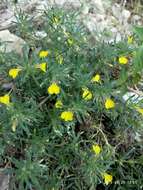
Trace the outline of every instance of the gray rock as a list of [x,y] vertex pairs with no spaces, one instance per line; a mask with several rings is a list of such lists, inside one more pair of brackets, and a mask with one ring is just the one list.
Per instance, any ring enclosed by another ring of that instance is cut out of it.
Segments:
[[79,8],[81,5],[80,0],[51,0],[49,1],[51,5],[55,6],[55,5],[59,7],[64,7],[69,8],[73,7],[71,8]]
[[7,2],[5,0],[1,0],[0,3],[0,11],[6,9],[7,7]]
[[37,39],[42,39],[46,37],[47,35],[47,33],[43,31],[36,31],[34,35]]
[[103,3],[103,1],[101,0],[90,0],[90,4],[93,8],[94,6],[95,12],[96,13],[104,14],[105,13],[105,9]]
[[15,24],[12,23],[16,21],[16,20],[14,16],[14,12],[10,9],[6,8],[8,9],[4,9],[0,10],[0,30],[4,30],[8,28],[9,28]]
[[141,96],[133,92],[127,92],[123,97],[124,102],[125,101],[128,101],[132,103],[139,103],[142,99],[143,101],[143,96]]
[[9,32],[9,30],[2,30],[4,31],[0,31],[0,51],[3,52],[9,53],[10,52],[14,51],[19,54],[22,55],[23,51],[23,46],[26,45],[25,41],[19,37]]
[[9,184],[10,176],[2,173],[0,173],[0,190],[8,190],[9,188]]
[[2,86],[2,88],[6,90],[10,90],[13,86],[13,85],[12,81],[11,83],[4,83]]

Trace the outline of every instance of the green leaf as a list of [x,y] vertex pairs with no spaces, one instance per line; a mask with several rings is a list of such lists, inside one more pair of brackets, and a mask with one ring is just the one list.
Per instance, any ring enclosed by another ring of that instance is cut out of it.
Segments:
[[137,26],[135,26],[134,29],[135,34],[138,34],[136,35],[140,38],[139,39],[143,41],[143,27]]
[[135,74],[137,72],[141,72],[143,68],[143,46],[140,46],[137,51],[135,57],[133,61],[134,67]]

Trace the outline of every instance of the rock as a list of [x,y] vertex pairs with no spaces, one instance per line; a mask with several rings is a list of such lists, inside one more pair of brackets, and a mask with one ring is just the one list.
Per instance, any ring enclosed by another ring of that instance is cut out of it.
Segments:
[[135,15],[131,18],[135,21],[138,21],[142,18],[138,15]]
[[[28,19],[32,19],[34,23],[35,24],[40,25],[41,21],[41,17],[45,9],[46,10],[47,10],[51,7],[56,7],[64,9],[71,11],[72,10],[78,10],[80,14],[79,14],[78,18],[79,22],[83,22],[86,27],[88,31],[90,31],[93,36],[96,37],[96,30],[100,32],[104,32],[104,30],[111,32],[113,34],[112,39],[108,39],[110,40],[108,41],[116,39],[118,41],[122,38],[119,36],[124,36],[129,33],[132,27],[131,23],[141,25],[142,23],[142,17],[141,17],[137,15],[131,15],[131,12],[129,10],[125,9],[125,7],[118,3],[111,3],[110,1],[96,0],[21,0],[16,3],[17,10],[20,10],[24,12],[28,15]],[[2,9],[0,9],[0,30],[8,29],[12,26],[15,21],[16,23],[16,19],[14,16],[15,7],[11,2],[11,0],[8,4],[3,2],[8,2],[8,0],[0,0],[0,6],[2,1]],[[43,38],[44,36],[41,32],[40,33],[36,33],[36,38]],[[116,27],[117,30],[113,29]]]
[[139,95],[133,92],[128,92],[123,96],[123,100],[126,102],[127,101],[134,103],[138,103],[143,100],[143,96],[139,96]]
[[47,35],[47,33],[43,31],[36,31],[34,35],[37,39],[42,39],[46,37]]
[[82,11],[81,11],[83,15],[90,13],[94,14],[98,14],[102,15],[105,14],[105,9],[103,5],[103,2],[100,0],[85,0],[87,1],[83,1],[82,7]]
[[7,8],[7,9],[0,10],[0,30],[4,30],[7,29],[12,26],[15,21],[16,23],[16,20],[14,16],[14,12],[11,10]]
[[8,190],[9,188],[9,184],[10,176],[2,173],[0,173],[0,190]]
[[7,2],[3,0],[1,0],[0,5],[0,10],[2,10],[7,8]]
[[116,5],[115,3],[112,7],[112,13],[115,18],[119,19],[120,24],[121,23],[125,23],[128,22],[129,17],[130,19],[131,13],[129,10],[125,9],[123,9],[120,5],[116,3]]
[[122,12],[122,16],[124,20],[125,19],[127,22],[129,18],[130,18],[131,14],[132,13],[128,10],[124,9]]
[[84,4],[81,11],[83,15],[87,15],[88,14],[90,9],[89,5],[85,4]]
[[138,25],[142,26],[143,25],[143,21],[141,16],[137,15],[133,15],[131,18],[131,23],[132,21],[133,25]]
[[91,4],[92,7],[94,7],[96,13],[104,14],[105,12],[104,6],[103,5],[103,1],[101,0],[91,0],[90,4]]
[[[86,9],[85,13],[86,13],[85,15],[83,11],[82,13],[83,15],[82,19],[81,19],[86,27],[91,33],[94,38],[96,38],[100,35],[97,35],[97,33],[102,33],[102,35],[107,34],[109,34],[110,35],[105,36],[105,41],[109,42],[116,41],[120,41],[122,37],[123,37],[128,34],[128,30],[129,32],[131,28],[131,24],[129,22],[131,15],[130,11],[129,11],[120,5],[116,3],[112,4],[114,5],[107,6],[102,0],[86,0],[86,3],[89,5],[86,7],[89,7],[89,11],[88,14]],[[91,12],[90,7],[93,7],[93,9]],[[106,31],[105,33],[103,32]]]
[[[0,8],[0,30],[3,30],[11,28],[13,26],[15,26],[17,21],[15,15],[15,11],[18,10],[20,10],[28,15],[30,20],[32,18],[34,20],[38,18],[42,15],[43,11],[48,8],[48,5],[47,0],[20,0],[22,1],[17,1],[19,2],[15,5],[11,2],[7,3],[7,6],[1,10]],[[15,9],[16,7],[16,10]]]
[[111,11],[112,9],[112,15],[117,19],[119,19],[121,16],[121,6],[119,4],[115,3],[112,7]]
[[11,83],[5,83],[2,85],[2,89],[8,90],[12,89],[13,85],[12,81]]
[[55,5],[59,7],[65,7],[69,9],[72,7],[73,8],[78,8],[82,5],[81,4],[79,0],[50,0],[50,4],[55,6]]
[[19,37],[18,37],[15,35],[9,32],[9,30],[2,30],[4,31],[0,31],[0,51],[8,53],[13,51],[21,55],[22,55],[23,51],[23,46],[26,45],[25,41]]

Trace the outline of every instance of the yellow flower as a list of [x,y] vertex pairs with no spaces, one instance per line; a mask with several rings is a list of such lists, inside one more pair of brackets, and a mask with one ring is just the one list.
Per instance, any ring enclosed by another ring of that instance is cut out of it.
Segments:
[[97,155],[100,154],[101,150],[100,146],[98,145],[93,145],[92,148],[96,155],[97,153]]
[[122,57],[119,57],[119,63],[122,64],[127,64],[128,63],[128,59],[124,56],[120,56]]
[[107,173],[104,173],[103,176],[105,184],[108,185],[110,183],[112,183],[113,177],[113,176]]
[[60,88],[56,83],[52,83],[48,88],[48,90],[47,88],[48,93],[52,95],[52,94],[56,94],[56,95],[60,93]]
[[92,78],[91,82],[100,82],[100,76],[101,75],[97,74]]
[[108,98],[107,98],[105,102],[105,108],[107,109],[111,109],[115,107],[115,103],[112,99]]
[[43,72],[46,72],[47,63],[46,62],[42,62],[44,63],[38,64],[34,67],[41,69]]
[[133,42],[133,36],[128,36],[127,40],[128,42],[128,44],[132,44]]
[[21,70],[20,68],[13,68],[15,69],[10,69],[9,72],[9,76],[13,78],[14,80],[16,78]]
[[73,119],[73,112],[69,111],[64,111],[65,112],[62,112],[60,117],[62,117],[60,118],[66,121],[72,121]]
[[0,97],[0,103],[2,103],[8,106],[9,104],[10,106],[10,97],[7,93],[6,95]]
[[136,109],[139,113],[143,115],[143,108],[137,107],[136,108]]
[[48,56],[49,52],[46,50],[42,50],[41,52],[40,50],[39,56],[40,58],[44,58]]
[[61,100],[57,100],[56,104],[55,102],[55,107],[58,108],[62,108],[63,104]]
[[93,95],[92,96],[91,90],[90,92],[87,88],[83,88],[83,92],[82,97],[83,99],[88,100],[92,99]]

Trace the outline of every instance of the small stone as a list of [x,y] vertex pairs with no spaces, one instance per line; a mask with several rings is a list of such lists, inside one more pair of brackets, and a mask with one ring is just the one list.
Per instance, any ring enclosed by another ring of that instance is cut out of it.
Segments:
[[142,18],[138,15],[135,15],[131,18],[135,21],[138,21]]
[[45,38],[47,35],[47,33],[43,31],[37,31],[36,33],[35,31],[35,36],[40,39]]
[[123,19],[128,20],[130,18],[131,14],[132,13],[128,10],[124,9],[122,12],[122,15]]
[[112,7],[112,13],[115,18],[119,19],[121,16],[121,6],[119,4],[115,3]]
[[10,90],[13,86],[13,83],[4,83],[2,86],[2,88],[6,90]]
[[104,6],[103,5],[103,1],[101,0],[91,0],[91,3],[92,7],[95,7],[96,11],[97,12],[101,14],[104,14],[105,12]]

